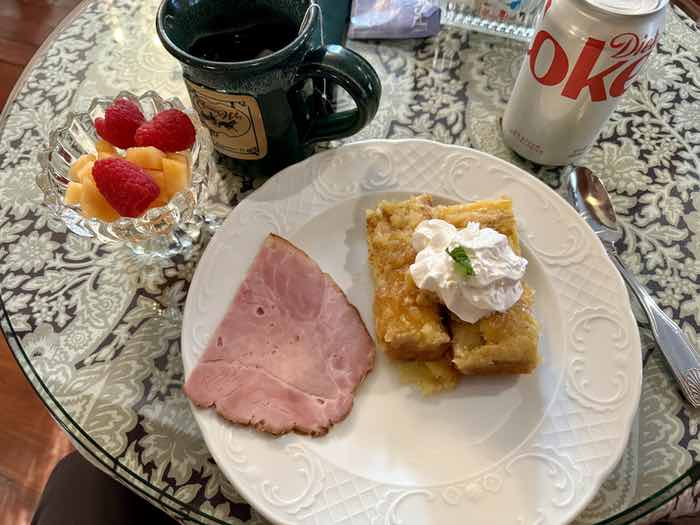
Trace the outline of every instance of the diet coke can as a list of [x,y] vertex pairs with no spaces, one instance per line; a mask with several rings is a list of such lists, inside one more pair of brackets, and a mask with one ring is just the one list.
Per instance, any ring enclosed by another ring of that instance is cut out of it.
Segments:
[[663,26],[668,0],[547,0],[542,17],[521,68],[503,118],[503,133],[506,144],[521,156],[543,165],[567,165],[586,151],[658,42]]

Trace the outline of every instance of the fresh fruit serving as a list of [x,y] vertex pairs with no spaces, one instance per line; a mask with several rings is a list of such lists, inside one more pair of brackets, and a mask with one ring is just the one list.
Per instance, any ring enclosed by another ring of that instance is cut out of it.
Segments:
[[78,205],[83,216],[111,222],[123,217],[139,217],[149,209],[166,205],[174,195],[186,188],[190,182],[191,170],[190,149],[195,141],[195,129],[189,117],[179,109],[169,109],[159,112],[150,120],[146,120],[138,105],[126,98],[119,98],[106,108],[104,118],[95,118],[94,125],[100,140],[95,145],[96,152],[82,155],[72,164],[68,173],[70,180],[64,196],[64,202],[68,205]]

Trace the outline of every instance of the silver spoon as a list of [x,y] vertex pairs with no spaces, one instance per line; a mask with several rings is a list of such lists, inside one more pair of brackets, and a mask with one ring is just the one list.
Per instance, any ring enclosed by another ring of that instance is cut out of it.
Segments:
[[700,407],[700,356],[686,335],[675,322],[666,315],[646,290],[624,266],[617,252],[615,244],[622,236],[610,198],[601,180],[588,169],[583,167],[576,167],[569,176],[569,190],[572,201],[576,209],[592,228],[601,241],[612,261],[638,300],[649,320],[651,330],[658,345],[668,362],[688,402],[695,407]]

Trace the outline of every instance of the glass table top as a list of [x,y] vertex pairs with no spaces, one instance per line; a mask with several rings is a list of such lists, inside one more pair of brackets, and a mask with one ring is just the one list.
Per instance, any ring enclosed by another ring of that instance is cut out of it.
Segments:
[[[188,523],[265,523],[221,474],[206,448],[181,388],[183,379],[179,342],[182,311],[190,280],[208,237],[205,233],[190,253],[147,265],[127,249],[101,244],[73,235],[43,207],[34,179],[39,168],[35,153],[47,144],[49,131],[64,120],[67,112],[86,109],[93,96],[150,90],[188,100],[178,64],[162,48],[154,31],[155,0],[111,0],[83,5],[60,26],[27,69],[3,115],[0,125],[0,282],[3,309],[0,321],[16,359],[52,414],[82,452],[96,464],[146,498]],[[686,16],[670,12],[660,46],[603,131],[597,143],[581,162],[603,177],[625,230],[623,260],[695,342],[700,326],[700,181],[700,32]],[[503,144],[498,125],[525,50],[521,43],[447,27],[438,36],[422,41],[348,43],[373,64],[383,82],[383,99],[375,120],[351,140],[418,137],[474,147],[519,165],[559,190],[562,171],[537,167],[515,157]],[[694,504],[693,486],[700,473],[696,465],[700,412],[685,405],[659,352],[641,325],[644,348],[644,383],[641,403],[624,457],[577,523],[620,523],[691,512]],[[221,161],[211,187],[210,213],[222,216],[264,181],[239,177]]]

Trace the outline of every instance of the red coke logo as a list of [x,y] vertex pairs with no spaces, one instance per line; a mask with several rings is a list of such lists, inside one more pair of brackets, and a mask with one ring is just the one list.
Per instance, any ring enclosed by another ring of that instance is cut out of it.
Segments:
[[[535,80],[544,86],[557,86],[566,80],[561,91],[562,96],[575,100],[579,98],[584,90],[588,90],[591,100],[595,102],[605,101],[609,97],[618,97],[623,94],[639,71],[640,66],[650,55],[659,38],[658,31],[653,37],[645,35],[641,37],[629,32],[616,35],[608,41],[588,37],[572,68],[566,51],[551,33],[543,29],[537,33],[528,52],[530,72]],[[553,56],[549,65],[544,72],[537,73],[538,59],[545,43],[553,49]],[[594,73],[600,57],[607,45],[609,49],[609,58],[615,61]],[[606,85],[608,77],[612,80]]]

